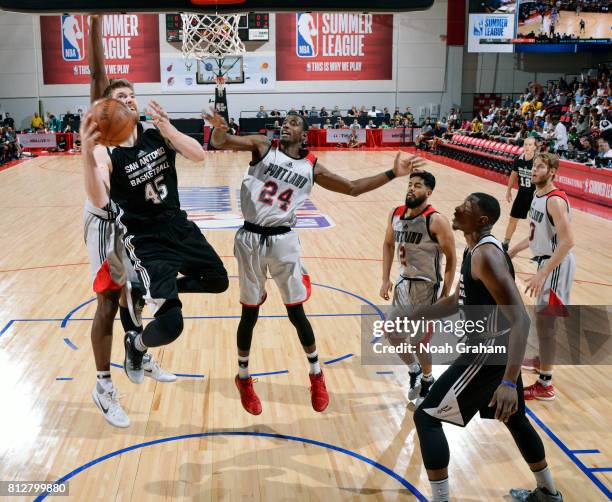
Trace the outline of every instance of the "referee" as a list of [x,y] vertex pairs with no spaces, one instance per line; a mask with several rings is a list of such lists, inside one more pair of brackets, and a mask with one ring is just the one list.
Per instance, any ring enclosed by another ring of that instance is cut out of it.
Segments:
[[508,182],[506,197],[508,203],[512,202],[512,189],[517,179],[519,180],[518,187],[518,192],[511,209],[509,222],[506,230],[503,244],[503,248],[507,253],[512,236],[516,230],[519,219],[526,219],[529,211],[535,189],[535,187],[532,183],[532,172],[533,160],[539,148],[535,137],[529,137],[524,140],[524,153],[515,160]]

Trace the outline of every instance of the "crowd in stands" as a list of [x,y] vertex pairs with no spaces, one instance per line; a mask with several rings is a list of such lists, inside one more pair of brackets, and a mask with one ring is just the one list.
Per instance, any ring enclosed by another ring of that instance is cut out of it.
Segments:
[[49,133],[53,132],[58,133],[65,132],[74,132],[78,131],[80,116],[67,111],[62,120],[56,117],[53,113],[47,112],[45,121],[36,111],[31,119],[29,132],[36,133]]
[[470,121],[463,121],[457,126],[458,120],[449,120],[445,132],[423,129],[419,144],[424,148],[431,148],[436,146],[433,140],[435,136],[446,138],[453,132],[461,132],[467,135],[521,145],[526,137],[532,136],[541,142],[541,148],[558,153],[562,157],[601,167],[608,167],[608,158],[612,157],[609,146],[612,142],[612,84],[607,69],[603,68],[595,78],[582,81],[575,79],[569,83],[562,79],[557,82],[550,82],[545,89],[537,83],[532,83],[518,99],[512,100],[509,96],[505,96],[500,106],[492,106],[487,113],[478,114]]
[[318,108],[313,105],[309,110],[304,104],[299,110],[294,107],[287,111],[280,111],[276,109],[267,112],[262,105],[254,117],[262,119],[264,118],[277,119],[271,124],[273,129],[280,128],[281,118],[288,114],[298,114],[309,119],[320,119],[320,128],[368,128],[366,129],[418,126],[409,106],[403,113],[398,106],[392,115],[386,106],[381,110],[373,106],[368,109],[363,105],[359,109],[355,106],[348,110],[342,110],[337,106],[330,110],[325,107]]

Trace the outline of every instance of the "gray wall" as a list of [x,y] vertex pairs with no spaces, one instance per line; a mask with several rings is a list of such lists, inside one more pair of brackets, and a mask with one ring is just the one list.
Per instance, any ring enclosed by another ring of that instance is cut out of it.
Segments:
[[[395,38],[393,48],[393,79],[389,81],[329,81],[277,82],[275,92],[234,92],[228,85],[229,116],[238,116],[241,110],[256,110],[260,104],[270,108],[288,109],[292,106],[325,106],[329,108],[337,105],[343,108],[362,105],[379,107],[412,106],[416,114],[419,107],[431,103],[439,104],[445,91],[446,47],[440,36],[446,33],[446,0],[436,0],[432,9],[422,12],[395,15]],[[64,85],[46,86],[42,84],[42,64],[40,50],[40,32],[38,16],[0,12],[0,106],[5,111],[9,111],[19,125],[26,125],[40,102],[42,110],[61,114],[89,104],[89,85]],[[205,94],[162,94],[160,84],[135,84],[141,108],[153,97],[175,116],[197,116],[202,108],[207,106],[213,90],[211,85]],[[165,41],[165,19],[160,15],[160,37],[162,54],[176,54],[176,49]],[[258,51],[275,52],[275,22],[272,14],[270,41],[258,47]]]

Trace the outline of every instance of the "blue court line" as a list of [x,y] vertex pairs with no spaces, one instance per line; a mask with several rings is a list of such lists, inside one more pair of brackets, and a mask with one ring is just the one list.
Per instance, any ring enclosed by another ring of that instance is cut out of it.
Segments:
[[74,379],[71,377],[56,377],[55,380],[58,381],[70,381]]
[[381,375],[391,375],[395,373],[392,371],[377,371],[376,374]]
[[573,451],[566,446],[561,439],[552,432],[544,423],[530,408],[526,407],[526,412],[540,427],[549,437],[572,461],[600,490],[609,500],[612,500],[612,493],[592,472],[573,452]]
[[[275,439],[279,439],[311,445],[318,446],[347,455],[370,465],[391,477],[400,483],[405,488],[415,495],[416,499],[421,502],[428,502],[423,494],[419,492],[417,488],[400,475],[376,461],[358,453],[332,444],[301,437],[280,434],[259,432],[241,431],[233,431],[231,432],[215,432],[199,433],[184,435],[162,438],[155,440],[130,446],[107,454],[99,457],[75,469],[54,482],[54,484],[62,484],[82,472],[106,460],[131,451],[159,444],[187,439],[220,436],[251,436]],[[34,502],[38,502],[43,500],[51,494],[47,492],[38,496]]]
[[382,320],[384,320],[384,314],[375,304],[368,300],[356,294],[343,289],[318,283],[311,282],[311,284],[321,287],[341,292],[348,295],[353,297],[367,304],[373,308]]
[[254,373],[249,376],[254,377],[255,377],[271,375],[284,374],[289,373],[289,370],[280,370],[278,371],[267,372],[259,373]]
[[592,472],[612,472],[612,467],[604,467],[600,468],[590,468],[589,471]]
[[74,313],[79,310],[83,307],[96,300],[96,297],[93,298],[84,302],[76,307],[67,314],[61,322],[60,328],[65,328],[66,325]]
[[[340,292],[353,297],[373,307],[379,317],[384,320],[384,314],[377,306],[367,299],[349,291],[339,288],[318,283],[312,282],[311,284],[316,286],[325,288]],[[71,320],[73,314],[83,307],[96,300],[96,296],[88,301],[84,302],[76,307],[71,311],[62,319],[60,327],[65,328],[67,323]],[[307,315],[307,317],[330,316],[330,317],[351,316],[356,316],[373,315],[360,313],[358,314],[333,314]],[[240,316],[212,317],[185,317],[185,319],[225,318],[240,318]],[[262,317],[288,317],[285,315],[280,316],[259,316]],[[228,276],[228,278],[236,279],[238,276]]]
[[[198,374],[178,373],[174,373],[177,377],[192,378],[205,378],[205,374]],[[111,362],[110,364],[111,366],[116,368],[123,369],[124,367],[123,365]]]
[[0,336],[2,336],[11,326],[14,322],[14,320],[10,320],[2,329],[0,332]]
[[569,450],[574,454],[594,454],[601,453],[600,450],[594,449],[587,449],[585,450]]
[[323,363],[326,365],[332,364],[351,357],[355,354],[350,353],[345,355],[331,360]]
[[64,338],[63,340],[66,344],[67,345],[73,350],[78,350],[78,347],[72,342],[68,338]]

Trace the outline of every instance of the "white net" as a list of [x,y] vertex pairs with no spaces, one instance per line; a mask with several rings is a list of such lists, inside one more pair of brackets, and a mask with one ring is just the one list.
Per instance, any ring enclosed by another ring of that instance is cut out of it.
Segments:
[[202,60],[206,58],[223,58],[227,56],[242,54],[246,52],[245,46],[239,37],[238,29],[240,20],[245,14],[204,14],[182,13],[183,34],[182,51],[187,65],[194,59]]

